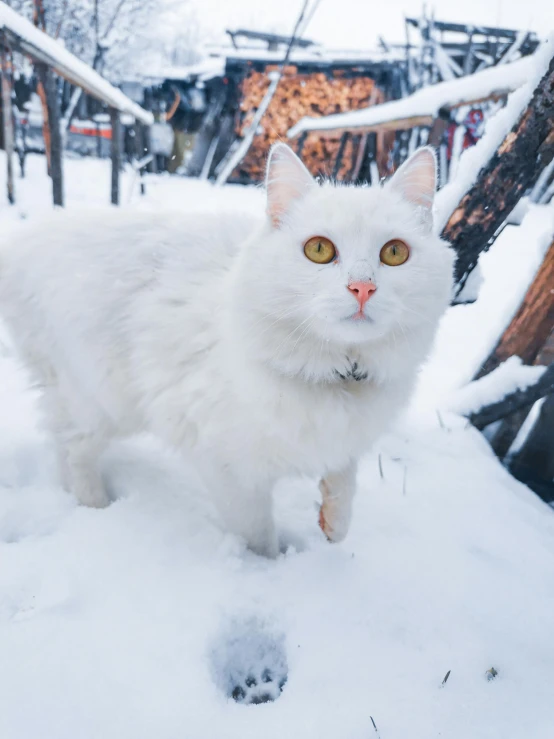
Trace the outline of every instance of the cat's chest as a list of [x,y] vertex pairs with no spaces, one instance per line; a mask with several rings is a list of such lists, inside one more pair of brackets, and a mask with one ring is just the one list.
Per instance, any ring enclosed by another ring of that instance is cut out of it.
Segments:
[[276,382],[260,395],[247,434],[254,453],[271,466],[311,474],[319,474],[323,468],[339,468],[368,448],[379,434],[392,410],[391,398],[386,389],[353,380],[346,380],[332,384],[312,385],[287,381]]

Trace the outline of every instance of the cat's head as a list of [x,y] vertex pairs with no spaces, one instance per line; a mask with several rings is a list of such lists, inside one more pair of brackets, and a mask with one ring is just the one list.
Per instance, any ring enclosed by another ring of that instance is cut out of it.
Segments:
[[434,233],[432,211],[436,185],[436,160],[431,148],[420,148],[406,161],[386,184],[372,187],[347,186],[325,182],[319,185],[291,149],[282,143],[272,147],[267,169],[267,227],[262,238],[249,248],[248,263],[249,301],[257,312],[297,329],[294,338],[311,336],[345,345],[357,345],[383,338],[392,333],[408,332],[427,322],[435,324],[448,303],[451,294],[453,257],[451,249]]

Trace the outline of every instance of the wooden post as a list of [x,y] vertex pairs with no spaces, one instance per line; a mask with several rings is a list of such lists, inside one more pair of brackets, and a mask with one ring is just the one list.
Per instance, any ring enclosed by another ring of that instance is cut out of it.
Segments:
[[111,203],[114,205],[119,205],[120,199],[120,189],[119,184],[122,159],[121,142],[122,134],[120,114],[118,110],[110,107],[111,131],[111,156],[112,166],[111,189]]
[[523,390],[516,390],[499,401],[483,407],[469,416],[471,423],[481,431],[489,425],[533,404],[538,400],[554,393],[554,363],[546,368],[537,382]]
[[15,204],[15,192],[13,163],[14,141],[11,93],[11,75],[8,62],[8,49],[6,40],[4,34],[0,34],[0,48],[1,60],[2,82],[1,88],[2,96],[3,124],[3,131],[4,145],[7,163],[7,196],[10,204]]
[[[136,160],[135,165],[140,162],[144,155],[144,126],[140,121],[136,120],[134,125],[135,147],[134,155]],[[144,196],[146,191],[144,181],[144,167],[140,167],[139,171],[140,185],[140,194]]]
[[48,113],[48,117],[50,133],[50,172],[52,180],[53,194],[53,202],[55,206],[64,207],[64,201],[63,170],[62,157],[63,146],[60,122],[60,109],[56,78],[52,69],[47,68],[45,78],[45,90]]
[[363,133],[360,138],[353,169],[351,173],[351,181],[355,183],[358,180],[366,152],[367,148],[368,133]]
[[337,178],[339,173],[346,144],[350,136],[350,131],[345,131],[341,136],[339,147],[336,157],[333,169],[332,178],[335,179]]

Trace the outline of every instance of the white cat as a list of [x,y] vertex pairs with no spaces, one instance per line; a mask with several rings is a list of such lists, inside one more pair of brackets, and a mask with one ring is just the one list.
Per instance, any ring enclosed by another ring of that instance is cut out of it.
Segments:
[[24,360],[42,387],[45,416],[57,443],[64,485],[85,505],[101,507],[109,503],[99,471],[98,458],[112,438],[148,430],[191,456],[215,498],[226,527],[245,538],[251,550],[274,558],[279,550],[272,514],[272,487],[278,478],[292,473],[322,476],[320,525],[330,541],[343,540],[349,526],[358,458],[390,424],[411,394],[419,367],[430,349],[437,325],[451,295],[453,253],[431,229],[436,166],[433,150],[420,148],[384,186],[365,188],[316,183],[294,153],[281,143],[271,150],[267,179],[267,217],[259,220],[211,214],[192,218],[162,213],[158,215],[124,212],[53,215],[50,222],[27,230],[19,243],[4,246],[0,255],[0,308]]

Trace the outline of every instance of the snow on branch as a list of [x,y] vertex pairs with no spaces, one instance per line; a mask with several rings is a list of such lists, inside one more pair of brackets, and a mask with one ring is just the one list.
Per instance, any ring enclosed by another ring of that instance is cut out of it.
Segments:
[[554,363],[547,367],[523,365],[520,358],[515,356],[508,359],[493,371],[458,391],[455,400],[450,409],[469,418],[472,424],[480,430],[493,423],[533,403],[541,398],[554,392]]
[[13,10],[0,0],[0,33],[2,30],[13,47],[54,68],[61,76],[118,111],[130,114],[138,120],[147,125],[153,124],[153,116],[112,85],[89,66],[71,53],[56,40],[37,28],[29,21]]

